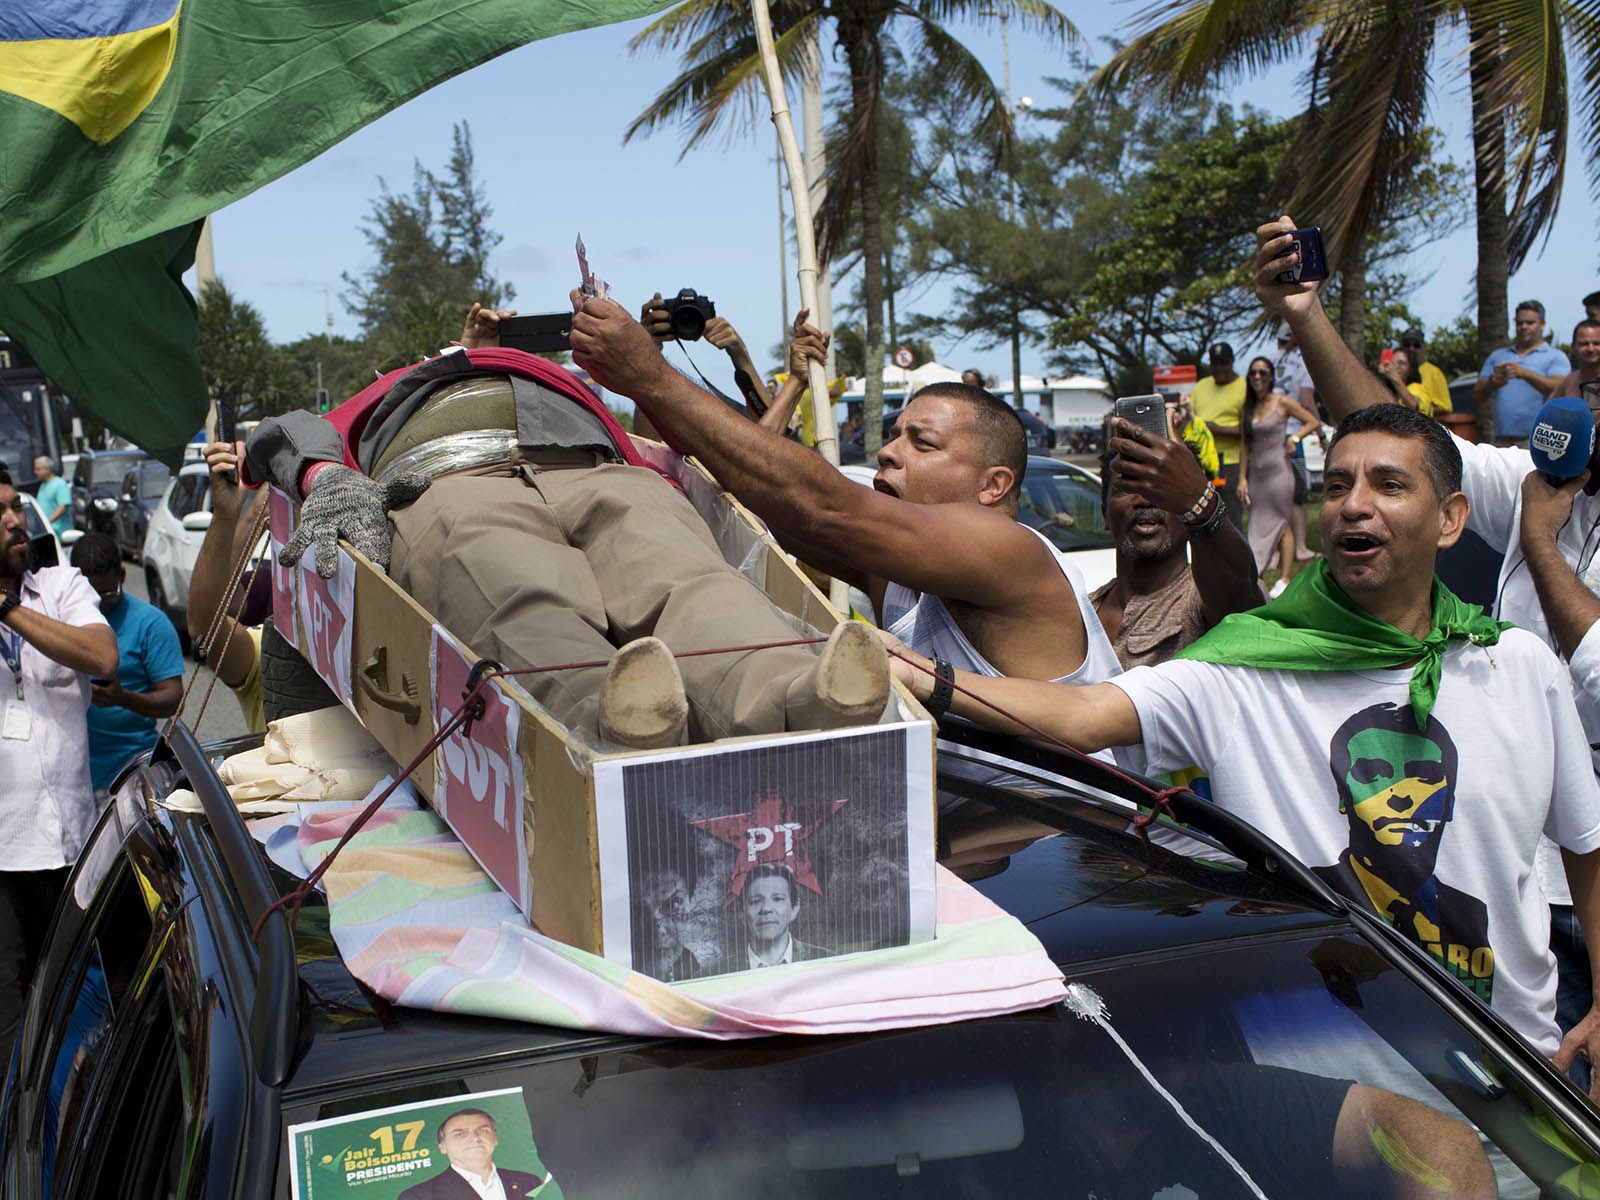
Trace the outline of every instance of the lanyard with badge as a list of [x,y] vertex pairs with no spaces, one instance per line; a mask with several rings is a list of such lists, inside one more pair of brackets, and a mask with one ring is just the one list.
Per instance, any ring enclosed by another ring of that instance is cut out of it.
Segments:
[[0,655],[13,677],[13,695],[3,698],[4,713],[0,723],[0,739],[11,740],[28,740],[31,735],[31,720],[24,701],[21,652],[22,646],[21,636],[15,631],[0,625]]

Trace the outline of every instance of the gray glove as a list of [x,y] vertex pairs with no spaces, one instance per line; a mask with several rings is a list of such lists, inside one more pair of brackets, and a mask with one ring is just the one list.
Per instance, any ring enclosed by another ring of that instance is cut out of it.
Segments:
[[391,535],[387,512],[410,504],[430,486],[430,477],[416,472],[406,472],[383,484],[345,466],[332,466],[317,473],[303,505],[297,527],[281,554],[284,565],[294,565],[309,547],[316,545],[316,572],[325,579],[335,576],[338,562],[337,545],[342,536],[367,558],[387,571],[390,559]]

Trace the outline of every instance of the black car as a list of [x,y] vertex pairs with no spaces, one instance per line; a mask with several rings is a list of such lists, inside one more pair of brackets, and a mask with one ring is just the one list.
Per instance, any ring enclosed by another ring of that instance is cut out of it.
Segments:
[[125,557],[137,562],[142,560],[143,548],[152,512],[160,503],[171,476],[170,470],[164,463],[146,458],[128,471],[119,487],[118,502],[114,517],[114,536],[119,549]]
[[86,451],[80,455],[74,469],[72,484],[72,510],[74,527],[85,532],[98,532],[113,536],[116,532],[115,516],[121,493],[121,486],[128,472],[148,456],[141,450],[113,450],[109,451]]
[[[1033,930],[1068,976],[1067,1001],[1018,1015],[866,1035],[722,1042],[613,1036],[393,1007],[363,990],[333,953],[321,900],[308,902],[293,929],[281,910],[260,918],[293,882],[266,858],[218,782],[212,764],[247,741],[203,748],[180,726],[162,760],[130,768],[75,869],[29,999],[0,1114],[0,1196],[265,1198],[291,1196],[290,1125],[499,1089],[520,1089],[540,1155],[567,1197],[996,1196],[1278,1197],[1583,1195],[1600,1167],[1600,1114],[1471,994],[1379,919],[1346,906],[1321,880],[1238,820],[1188,794],[1171,801],[1188,830],[1164,822],[1150,841],[1128,827],[1138,789],[1104,768],[970,730],[945,728],[940,743],[942,859]],[[205,815],[169,811],[154,803],[181,785],[198,793]],[[358,1194],[391,1199],[402,1187],[389,1182]]]

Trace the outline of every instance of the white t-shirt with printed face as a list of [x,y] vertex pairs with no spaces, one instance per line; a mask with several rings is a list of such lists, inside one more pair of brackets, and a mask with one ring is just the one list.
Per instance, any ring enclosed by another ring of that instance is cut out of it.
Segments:
[[1575,853],[1600,848],[1600,794],[1564,667],[1536,637],[1509,629],[1494,648],[1457,644],[1445,653],[1439,696],[1425,729],[1417,729],[1409,701],[1410,668],[1347,673],[1291,672],[1180,661],[1134,670],[1110,681],[1131,697],[1140,718],[1143,745],[1118,749],[1119,762],[1148,774],[1197,765],[1209,776],[1216,803],[1249,821],[1322,876],[1335,890],[1386,916],[1402,933],[1431,952],[1541,1051],[1555,1050],[1555,963],[1549,951],[1549,909],[1533,868],[1541,832]]

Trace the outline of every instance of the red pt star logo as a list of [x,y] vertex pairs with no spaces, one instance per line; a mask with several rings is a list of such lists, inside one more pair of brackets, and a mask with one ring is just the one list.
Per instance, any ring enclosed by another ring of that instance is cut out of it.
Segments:
[[798,821],[782,795],[770,790],[761,795],[750,812],[694,821],[695,826],[739,851],[725,907],[738,896],[750,870],[761,863],[780,863],[789,866],[798,883],[820,896],[821,890],[811,866],[807,842],[824,821],[849,802],[845,799],[834,800],[816,820],[809,824]]

